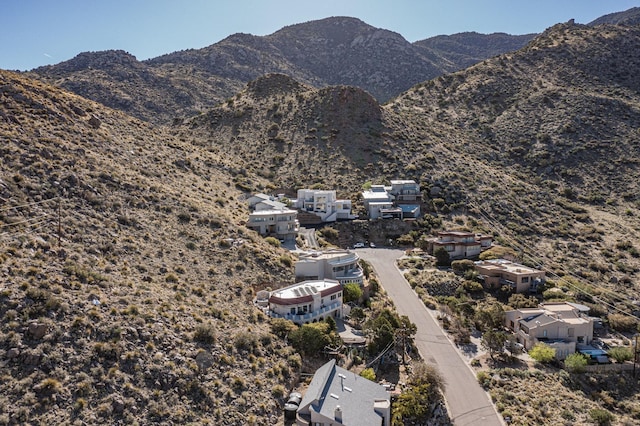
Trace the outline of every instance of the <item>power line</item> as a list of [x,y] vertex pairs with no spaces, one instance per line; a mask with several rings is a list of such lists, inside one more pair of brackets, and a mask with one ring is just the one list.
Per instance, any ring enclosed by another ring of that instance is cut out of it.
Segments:
[[[505,240],[509,242],[522,253],[523,257],[526,255],[532,261],[535,266],[554,278],[581,293],[585,294],[598,301],[610,309],[632,318],[636,320],[640,320],[638,317],[604,300],[600,297],[591,293],[585,289],[577,286],[566,279],[556,274],[552,271],[544,267],[537,257],[531,254],[526,249],[528,246],[520,242],[517,238],[509,236],[510,232],[505,230],[505,226],[490,219],[490,215],[480,207],[472,203],[470,204],[476,209],[483,220],[496,230],[500,232]],[[619,301],[624,303],[631,304],[629,300],[610,290],[588,281],[586,284],[606,293],[610,293],[610,296]],[[572,273],[566,273],[583,284],[582,278]]]
[[[32,221],[41,219],[41,217],[48,217],[49,215],[45,213],[43,213],[43,215],[44,216],[31,218],[16,222],[8,223],[7,223],[0,225],[0,228],[7,228],[9,227],[32,222]],[[37,224],[41,222],[36,222],[33,224]]]
[[58,197],[54,198],[38,201],[20,205],[14,206],[7,206],[0,208],[0,211],[7,211],[12,209],[16,209],[28,207],[37,205],[52,201],[55,201]]

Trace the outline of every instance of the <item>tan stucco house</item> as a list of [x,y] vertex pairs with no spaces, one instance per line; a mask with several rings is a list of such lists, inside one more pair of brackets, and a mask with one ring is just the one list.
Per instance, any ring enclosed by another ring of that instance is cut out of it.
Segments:
[[511,287],[512,291],[519,293],[529,292],[533,293],[537,292],[538,286],[545,282],[545,272],[521,264],[515,263],[505,259],[493,259],[475,262],[475,269],[478,273],[478,277],[484,284],[488,288],[499,288],[505,285]]
[[543,342],[556,349],[556,358],[562,360],[568,355],[575,352],[577,345],[588,345],[593,341],[593,318],[588,316],[589,308],[583,305],[569,302],[560,302],[556,303],[544,303],[535,308],[522,308],[505,312],[505,326],[515,334],[517,340],[529,351],[536,343]]

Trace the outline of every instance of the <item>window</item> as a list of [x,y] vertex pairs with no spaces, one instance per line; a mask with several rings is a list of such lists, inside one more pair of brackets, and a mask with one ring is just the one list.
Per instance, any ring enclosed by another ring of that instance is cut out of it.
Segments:
[[335,294],[330,296],[330,300],[335,300],[337,297]]
[[291,314],[295,314],[296,310],[296,308],[291,308],[290,311]]
[[543,337],[547,337],[548,333],[549,332],[545,329],[544,331],[543,329]]
[[523,277],[522,279],[522,283],[528,283],[529,281],[529,277]]

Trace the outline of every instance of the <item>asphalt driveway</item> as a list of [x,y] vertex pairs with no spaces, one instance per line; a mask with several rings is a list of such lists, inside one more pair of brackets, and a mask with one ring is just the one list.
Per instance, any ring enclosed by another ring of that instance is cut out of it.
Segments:
[[428,363],[435,365],[443,377],[445,384],[444,395],[451,419],[455,425],[465,425],[498,426],[505,424],[496,411],[488,395],[477,381],[475,374],[457,349],[440,327],[432,311],[429,311],[411,288],[396,266],[395,261],[405,253],[400,249],[366,248],[357,250],[359,256],[371,264],[379,278],[381,284],[393,301],[399,314],[408,316],[417,327],[415,344],[424,360]]

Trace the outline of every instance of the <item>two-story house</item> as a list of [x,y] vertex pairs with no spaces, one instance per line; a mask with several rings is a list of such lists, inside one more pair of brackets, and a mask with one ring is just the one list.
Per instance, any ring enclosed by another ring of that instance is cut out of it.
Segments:
[[478,274],[478,279],[482,281],[487,288],[499,288],[505,285],[510,287],[515,293],[523,293],[525,292],[536,293],[540,285],[544,283],[545,279],[545,272],[503,259],[494,259],[475,262],[474,267]]
[[439,231],[437,237],[427,241],[427,252],[432,255],[441,247],[447,251],[451,260],[462,259],[470,259],[477,258],[481,252],[491,247],[493,241],[491,236],[462,231]]
[[338,281],[326,279],[320,280],[309,280],[298,283],[270,292],[268,300],[268,313],[271,317],[288,319],[299,325],[323,320],[328,317],[343,318],[343,287]]
[[247,228],[252,229],[264,236],[272,236],[279,239],[286,240],[295,240],[299,229],[299,224],[297,218],[297,211],[284,207],[279,209],[272,209],[256,210],[249,214],[249,218],[246,224]]
[[391,186],[387,191],[394,197],[396,204],[419,204],[422,200],[422,196],[419,184],[412,180],[390,180]]
[[515,334],[517,340],[528,350],[541,341],[556,349],[556,358],[562,360],[568,355],[575,352],[578,345],[589,345],[593,339],[594,318],[588,316],[589,308],[580,304],[565,302],[544,303],[535,308],[523,308],[505,312],[505,326]]
[[335,190],[330,190],[298,189],[297,194],[297,198],[293,203],[294,207],[306,212],[312,213],[319,217],[322,222],[334,222],[338,220],[344,220],[353,219],[356,217],[351,213],[352,205],[351,200],[341,199],[337,199]]
[[300,426],[332,425],[336,426],[345,425],[391,426],[391,400],[389,392],[381,385],[360,376],[350,371],[337,366],[336,361],[332,359],[316,371],[298,407],[296,424]]
[[343,285],[350,283],[356,283],[362,286],[364,274],[358,262],[359,258],[355,251],[335,249],[333,250],[308,252],[300,254],[299,259],[295,264],[295,273],[296,279],[305,280],[328,279],[335,280],[339,282]]
[[412,180],[391,180],[391,186],[377,185],[373,185],[366,191],[362,193],[364,205],[370,219],[387,218],[415,218],[420,216],[420,206],[422,198],[419,184]]

